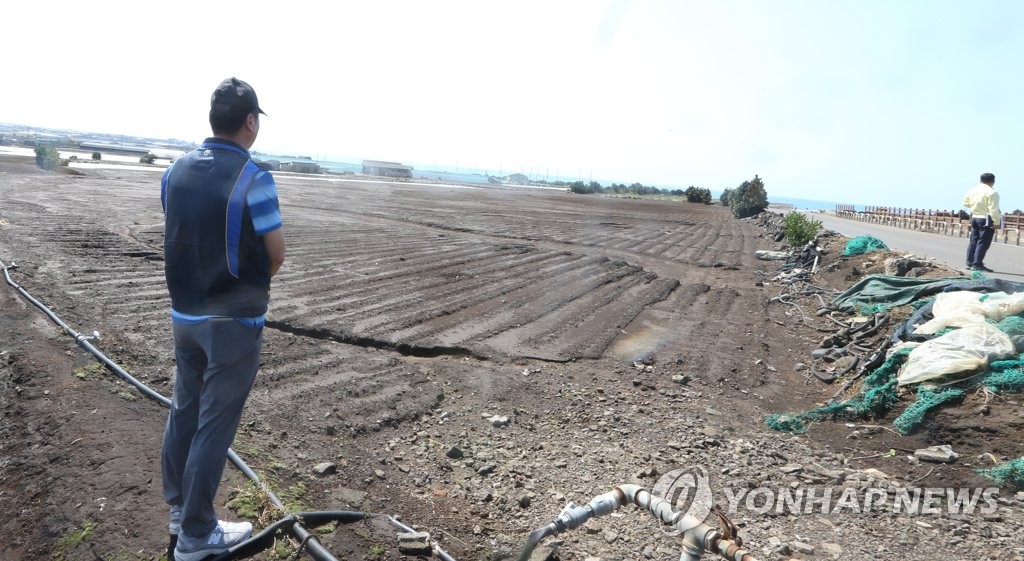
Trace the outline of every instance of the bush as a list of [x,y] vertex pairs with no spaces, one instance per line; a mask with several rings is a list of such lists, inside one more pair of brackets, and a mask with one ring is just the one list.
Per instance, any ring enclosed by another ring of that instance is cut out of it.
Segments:
[[53,146],[39,146],[35,148],[35,156],[37,166],[45,170],[52,170],[57,166],[60,161],[59,153]]
[[738,218],[747,218],[758,214],[766,209],[768,205],[767,198],[767,194],[763,182],[756,174],[753,180],[746,181],[730,193],[729,202],[733,214]]
[[693,202],[705,204],[710,204],[712,200],[711,194],[709,189],[690,186],[685,192],[685,195],[688,202]]
[[151,164],[155,163],[156,158],[155,154],[148,153],[140,158],[140,163]]
[[788,244],[792,247],[799,247],[813,240],[823,226],[822,222],[808,217],[802,213],[798,212],[791,212],[785,216],[783,224],[783,233]]
[[719,198],[719,200],[723,205],[731,207],[731,198],[734,190],[730,188],[726,188],[722,193]]
[[92,160],[101,160],[102,156],[100,152],[96,151],[94,151],[91,156]]

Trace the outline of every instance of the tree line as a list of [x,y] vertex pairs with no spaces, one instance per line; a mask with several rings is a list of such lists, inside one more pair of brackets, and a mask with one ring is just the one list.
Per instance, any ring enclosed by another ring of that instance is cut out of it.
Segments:
[[[553,182],[552,185],[567,187],[572,193],[583,194],[672,195],[686,198],[688,202],[711,204],[712,198],[710,190],[706,188],[691,186],[685,190],[679,189],[663,189],[638,183],[626,184],[613,183],[606,187],[595,181],[586,182],[576,181],[574,182]],[[734,215],[740,219],[755,215],[765,210],[768,206],[767,195],[763,181],[758,175],[751,180],[745,181],[738,187],[725,189],[719,198],[720,202],[731,209]]]
[[685,190],[679,189],[663,189],[652,186],[646,186],[638,182],[627,185],[618,183],[613,183],[606,187],[595,181],[586,182],[577,181],[568,183],[558,182],[552,184],[557,185],[561,184],[567,187],[571,192],[579,194],[606,194],[629,195],[669,195],[686,197],[687,201],[707,204],[711,204],[712,198],[710,190],[705,188],[691,186]]

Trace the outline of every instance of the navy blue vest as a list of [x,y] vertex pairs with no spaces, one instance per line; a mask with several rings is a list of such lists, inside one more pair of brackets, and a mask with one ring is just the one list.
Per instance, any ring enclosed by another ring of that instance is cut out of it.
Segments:
[[258,318],[266,313],[269,299],[269,259],[261,238],[255,234],[246,199],[247,192],[259,170],[249,157],[248,152],[236,144],[222,139],[210,138],[197,149],[178,159],[168,171],[165,181],[165,273],[173,309],[184,314]]

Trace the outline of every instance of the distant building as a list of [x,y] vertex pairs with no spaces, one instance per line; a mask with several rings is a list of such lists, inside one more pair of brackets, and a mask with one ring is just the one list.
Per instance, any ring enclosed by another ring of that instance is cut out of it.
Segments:
[[526,175],[519,173],[516,173],[508,175],[505,182],[511,184],[524,185],[529,183],[529,179]]
[[388,162],[368,160],[362,161],[362,173],[368,175],[387,177],[408,178],[412,177],[413,167],[393,162]]
[[83,150],[93,150],[108,153],[128,155],[144,155],[150,152],[150,148],[146,146],[135,145],[119,143],[112,143],[92,141],[81,142],[79,146]]
[[312,174],[316,174],[320,173],[320,167],[318,164],[311,162],[283,162],[279,164],[278,169],[283,172],[288,172]]

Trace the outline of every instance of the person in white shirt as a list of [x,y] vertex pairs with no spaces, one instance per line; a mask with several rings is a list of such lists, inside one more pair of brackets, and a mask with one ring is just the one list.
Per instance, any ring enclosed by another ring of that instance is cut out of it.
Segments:
[[971,217],[971,226],[966,261],[967,266],[970,270],[992,272],[984,263],[984,259],[995,234],[995,229],[1000,227],[1002,216],[999,206],[999,194],[994,190],[995,176],[991,173],[983,173],[980,177],[981,183],[967,192],[962,205],[969,210]]

